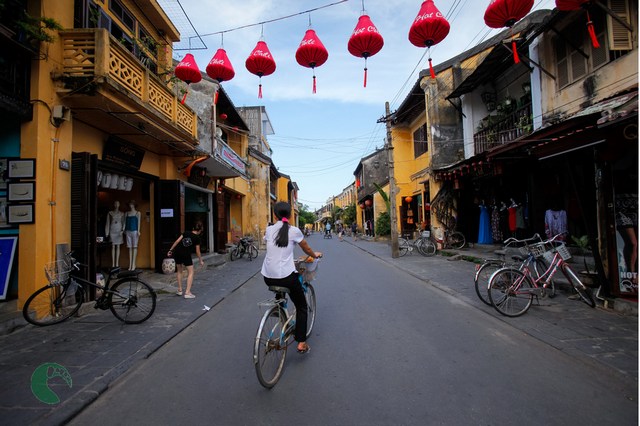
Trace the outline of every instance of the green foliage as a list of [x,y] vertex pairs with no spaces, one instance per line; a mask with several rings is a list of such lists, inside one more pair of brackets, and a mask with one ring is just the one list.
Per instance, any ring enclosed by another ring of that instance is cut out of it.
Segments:
[[351,204],[343,209],[343,220],[346,224],[350,224],[354,222],[356,222],[356,206],[355,204]]
[[19,29],[23,31],[26,37],[28,42],[47,42],[49,43],[55,41],[55,36],[49,32],[56,30],[63,30],[63,28],[54,18],[40,17],[34,17],[25,12],[22,19],[18,20],[16,23]]
[[381,212],[378,217],[375,223],[375,234],[379,236],[387,236],[391,234],[390,217],[388,212]]
[[309,207],[306,205],[302,205],[299,210],[299,226],[302,230],[304,228],[306,224],[311,224],[315,223],[316,217],[314,213],[309,211]]
[[374,185],[380,194],[382,198],[385,203],[388,213],[391,209],[389,196],[386,193],[382,188],[381,186],[376,183],[374,183]]
[[573,241],[580,250],[580,256],[582,254],[586,273],[590,273],[590,270],[585,255],[589,252],[590,248],[589,238],[587,234],[580,237],[576,237],[572,235],[571,237]]

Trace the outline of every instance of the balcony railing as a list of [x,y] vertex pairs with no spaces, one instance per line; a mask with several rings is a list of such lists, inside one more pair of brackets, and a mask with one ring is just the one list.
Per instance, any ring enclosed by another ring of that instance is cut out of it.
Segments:
[[519,138],[524,135],[531,133],[532,129],[532,112],[531,103],[529,102],[510,113],[504,114],[499,117],[489,116],[485,118],[486,122],[474,135],[474,144],[475,154],[479,154],[494,147],[509,143]]
[[107,77],[125,89],[129,95],[135,97],[139,101],[194,137],[197,138],[197,116],[193,111],[181,103],[168,87],[157,77],[150,72],[135,56],[124,47],[104,29],[85,29],[60,32],[63,45],[63,72],[66,77],[95,79],[101,77]]

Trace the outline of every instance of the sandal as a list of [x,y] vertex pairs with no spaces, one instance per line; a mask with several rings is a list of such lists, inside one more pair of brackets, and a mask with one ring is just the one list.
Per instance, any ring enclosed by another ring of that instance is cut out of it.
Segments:
[[181,291],[177,291],[175,294],[179,296],[182,296],[183,294],[183,292]]
[[305,354],[309,352],[310,350],[310,346],[307,344],[304,345],[306,346],[302,349],[298,348],[297,350],[299,354]]
[[185,294],[184,297],[186,299],[192,299],[196,298],[196,296],[192,294]]

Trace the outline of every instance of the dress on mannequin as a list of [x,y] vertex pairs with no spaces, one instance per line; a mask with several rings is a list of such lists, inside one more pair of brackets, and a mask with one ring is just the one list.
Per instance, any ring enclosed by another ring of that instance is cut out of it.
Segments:
[[129,203],[130,210],[125,214],[125,234],[127,246],[129,250],[129,270],[136,270],[136,262],[140,232],[140,212],[136,210],[136,204],[134,200]]
[[115,201],[113,210],[109,211],[106,221],[105,232],[109,237],[112,245],[112,267],[119,267],[120,247],[123,242],[124,220],[124,213],[119,209],[120,205],[119,201]]
[[480,208],[479,231],[478,240],[478,244],[491,244],[493,241],[491,230],[490,216],[488,207],[483,203],[478,207]]

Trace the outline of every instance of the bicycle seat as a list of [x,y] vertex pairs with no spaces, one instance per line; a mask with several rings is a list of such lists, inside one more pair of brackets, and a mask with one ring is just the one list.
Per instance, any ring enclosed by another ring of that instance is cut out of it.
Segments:
[[119,273],[117,275],[118,278],[135,277],[137,277],[142,271],[135,270],[131,271],[132,270],[125,270],[127,271],[122,271]]
[[286,293],[286,294],[290,293],[290,291],[289,289],[285,287],[275,286],[268,286],[269,290],[276,293]]

